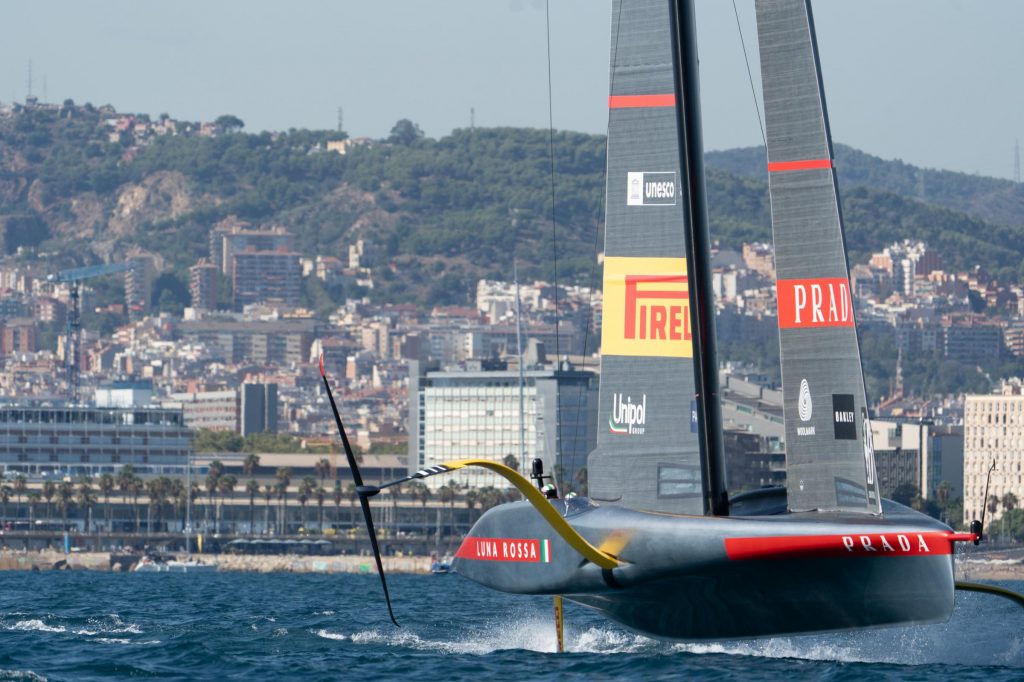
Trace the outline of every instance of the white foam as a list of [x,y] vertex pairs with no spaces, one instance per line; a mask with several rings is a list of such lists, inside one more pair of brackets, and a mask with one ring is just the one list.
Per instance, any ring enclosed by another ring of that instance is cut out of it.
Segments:
[[349,640],[348,636],[343,634],[330,632],[325,629],[321,629],[312,632],[320,637],[332,640],[341,641]]
[[8,630],[27,631],[54,632],[65,632],[66,628],[60,625],[54,626],[48,625],[39,619],[17,621],[14,625],[7,628]]
[[47,678],[33,671],[27,670],[26,671],[16,670],[0,669],[0,680],[27,680],[35,682],[47,682]]

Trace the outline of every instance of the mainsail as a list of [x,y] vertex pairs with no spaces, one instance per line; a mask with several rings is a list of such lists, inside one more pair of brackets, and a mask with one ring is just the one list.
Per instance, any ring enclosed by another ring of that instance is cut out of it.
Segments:
[[879,514],[880,504],[858,340],[856,331],[831,141],[810,6],[808,0],[757,0],[756,5],[767,140],[767,151],[776,266],[780,345],[784,398],[788,504],[791,511],[838,510]]
[[[672,38],[677,17],[666,0],[614,0],[612,8],[612,30],[607,165],[601,396],[597,449],[588,458],[589,494],[593,499],[644,510],[696,514],[715,509],[715,494],[708,494],[708,478],[724,503],[724,480],[717,480],[703,459],[708,450],[702,445],[709,413],[696,386],[702,367],[695,355],[704,338],[693,324],[702,320],[690,310],[700,282],[688,253],[693,240],[691,199],[704,193],[700,168],[691,177],[682,175],[680,156],[680,121],[685,115],[678,101]],[[696,155],[701,155],[697,136]]]

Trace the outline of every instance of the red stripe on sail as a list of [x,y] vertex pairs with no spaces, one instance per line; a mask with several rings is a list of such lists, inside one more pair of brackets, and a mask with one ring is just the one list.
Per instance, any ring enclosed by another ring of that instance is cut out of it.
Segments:
[[856,557],[951,555],[954,542],[973,541],[975,535],[968,533],[954,533],[943,531],[900,532],[835,535],[781,536],[774,537],[728,538],[724,540],[727,557],[732,561]]
[[667,94],[639,95],[631,95],[609,96],[608,101],[609,108],[613,109],[622,108],[668,107],[675,106],[675,95],[671,93]]
[[828,169],[833,167],[831,158],[825,158],[823,159],[813,159],[779,162],[768,162],[768,172],[793,171],[815,169]]

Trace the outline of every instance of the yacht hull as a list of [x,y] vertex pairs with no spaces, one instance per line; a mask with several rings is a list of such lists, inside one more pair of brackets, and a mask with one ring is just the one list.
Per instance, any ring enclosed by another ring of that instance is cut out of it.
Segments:
[[604,570],[584,560],[556,535],[527,502],[501,505],[484,514],[461,545],[454,564],[460,574],[486,586],[512,593],[555,594],[595,609],[626,626],[657,637],[685,640],[739,638],[945,621],[954,607],[953,542],[965,539],[934,519],[886,500],[884,517],[785,513],[766,516],[698,517],[647,513],[575,500],[552,500],[552,504],[566,506],[566,520],[592,544],[620,558],[621,567]]

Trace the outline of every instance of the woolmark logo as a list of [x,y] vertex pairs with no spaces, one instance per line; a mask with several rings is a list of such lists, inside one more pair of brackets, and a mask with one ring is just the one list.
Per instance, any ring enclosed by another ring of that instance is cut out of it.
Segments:
[[[799,417],[802,422],[810,422],[813,412],[813,406],[808,383],[806,379],[802,379],[799,390],[797,407]],[[797,434],[801,436],[815,435],[815,427],[813,426],[797,426]]]
[[676,172],[627,172],[627,205],[632,206],[665,205],[675,205],[677,194]]
[[602,329],[602,353],[612,355],[674,357],[692,357],[691,325],[686,260],[682,258],[654,258],[608,257],[605,261],[604,296],[604,311]]
[[778,312],[778,322],[780,329],[854,326],[854,321],[848,280],[844,278],[819,278],[821,279],[777,280]]
[[645,432],[646,412],[646,394],[643,394],[640,402],[634,403],[631,396],[624,396],[620,393],[613,393],[613,403],[612,412],[609,418],[609,429],[612,434],[621,435],[641,435]]

